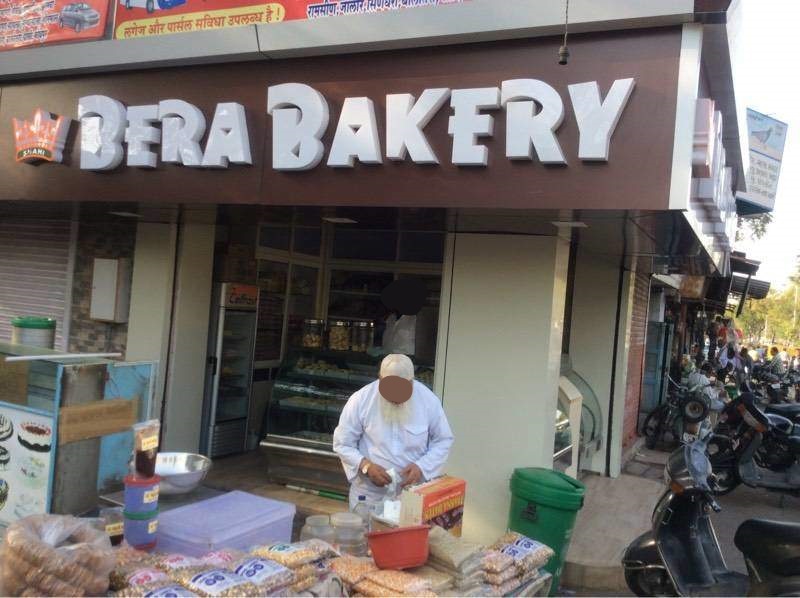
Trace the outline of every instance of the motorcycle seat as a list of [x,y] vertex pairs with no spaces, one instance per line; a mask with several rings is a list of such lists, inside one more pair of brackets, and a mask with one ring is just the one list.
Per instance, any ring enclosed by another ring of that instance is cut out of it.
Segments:
[[773,521],[761,519],[749,519],[742,523],[737,530],[734,539],[734,543],[747,559],[757,563],[764,568],[779,576],[787,576],[796,575],[800,569],[800,524]]
[[791,419],[795,416],[800,415],[800,403],[785,403],[783,404],[771,404],[766,407],[766,412],[780,415]]

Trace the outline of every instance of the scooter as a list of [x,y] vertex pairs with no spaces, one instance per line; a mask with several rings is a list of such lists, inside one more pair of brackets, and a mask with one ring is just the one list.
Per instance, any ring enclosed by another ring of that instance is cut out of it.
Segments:
[[717,494],[727,494],[740,484],[788,493],[800,493],[800,426],[782,416],[763,412],[752,394],[744,393],[725,407],[714,433],[708,442],[707,450],[717,481],[716,488]]
[[795,596],[800,594],[800,524],[751,519],[741,523],[735,535],[734,544],[744,554],[748,575],[730,571],[726,566],[709,513],[722,511],[714,498],[709,479],[713,480],[711,465],[706,454],[706,445],[710,436],[710,428],[706,427],[696,442],[679,448],[670,455],[666,468],[666,475],[669,486],[657,504],[652,516],[652,529],[638,537],[626,550],[621,562],[629,589],[638,596],[668,595],[675,596],[703,595],[708,596]]

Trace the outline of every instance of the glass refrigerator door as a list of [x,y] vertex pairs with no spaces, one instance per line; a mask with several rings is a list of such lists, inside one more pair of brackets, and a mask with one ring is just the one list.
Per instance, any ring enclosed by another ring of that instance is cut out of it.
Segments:
[[219,383],[215,423],[219,424],[233,420],[247,418],[249,410],[249,396],[252,361],[253,334],[255,327],[255,312],[223,310],[223,318],[221,353],[219,357]]

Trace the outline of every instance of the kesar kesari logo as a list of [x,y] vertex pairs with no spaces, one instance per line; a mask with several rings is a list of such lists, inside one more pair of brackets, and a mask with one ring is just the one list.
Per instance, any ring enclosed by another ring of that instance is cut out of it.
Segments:
[[63,158],[63,152],[70,125],[71,119],[47,112],[41,109],[37,109],[31,121],[25,120],[12,119],[15,139],[15,158],[17,162],[29,162],[34,163],[43,161],[54,162],[61,162]]

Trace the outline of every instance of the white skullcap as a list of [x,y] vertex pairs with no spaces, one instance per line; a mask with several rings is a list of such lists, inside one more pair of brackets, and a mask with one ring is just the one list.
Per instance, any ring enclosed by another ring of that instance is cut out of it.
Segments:
[[389,354],[382,360],[379,374],[380,378],[391,376],[397,376],[410,381],[414,379],[414,366],[410,358],[403,354]]

